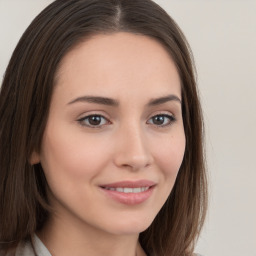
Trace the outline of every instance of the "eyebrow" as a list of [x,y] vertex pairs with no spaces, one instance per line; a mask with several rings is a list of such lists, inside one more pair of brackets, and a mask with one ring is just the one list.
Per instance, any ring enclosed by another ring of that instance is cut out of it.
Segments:
[[114,106],[118,106],[119,104],[120,103],[116,100],[110,98],[97,96],[83,96],[75,99],[68,103],[68,105],[71,104],[78,102],[86,102],[98,104],[105,105]]
[[[68,103],[68,105],[73,104],[79,102],[86,102],[104,105],[112,106],[114,107],[119,106],[119,102],[116,100],[111,98],[98,96],[83,96],[75,99]],[[171,94],[166,96],[153,99],[151,99],[147,105],[150,106],[160,105],[170,101],[175,101],[181,103],[181,99],[175,95]]]
[[148,104],[148,106],[151,106],[160,105],[170,101],[176,101],[180,103],[181,103],[181,99],[175,95],[171,94],[172,95],[166,95],[168,96],[161,97],[154,99],[150,100]]

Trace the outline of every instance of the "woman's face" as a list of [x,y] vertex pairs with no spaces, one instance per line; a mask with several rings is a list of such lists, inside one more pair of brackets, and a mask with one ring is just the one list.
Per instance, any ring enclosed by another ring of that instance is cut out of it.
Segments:
[[79,45],[64,57],[57,75],[57,82],[53,95],[47,125],[43,137],[41,150],[39,154],[33,153],[32,162],[40,161],[50,188],[50,202],[63,223],[76,223],[78,227],[88,227],[112,234],[138,234],[149,226],[165,202],[172,189],[183,158],[185,147],[185,138],[183,126],[181,104],[181,86],[179,76],[173,61],[160,43],[146,36],[124,33],[117,33],[95,36]]

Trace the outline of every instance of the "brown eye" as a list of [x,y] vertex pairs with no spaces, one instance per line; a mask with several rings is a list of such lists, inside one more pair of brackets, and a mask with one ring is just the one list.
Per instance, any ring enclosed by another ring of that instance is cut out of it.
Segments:
[[78,121],[82,126],[86,126],[95,128],[99,128],[104,125],[108,123],[108,120],[104,117],[100,115],[90,115],[85,117],[84,117],[78,120]]
[[148,122],[148,123],[158,126],[165,126],[169,125],[175,121],[176,119],[171,115],[162,114],[160,115],[156,115],[151,118]]
[[92,116],[88,117],[88,123],[91,125],[100,125],[102,120],[102,117],[100,116]]
[[163,125],[165,121],[165,118],[167,117],[161,116],[156,116],[152,118],[153,120],[152,119],[153,124],[158,125]]

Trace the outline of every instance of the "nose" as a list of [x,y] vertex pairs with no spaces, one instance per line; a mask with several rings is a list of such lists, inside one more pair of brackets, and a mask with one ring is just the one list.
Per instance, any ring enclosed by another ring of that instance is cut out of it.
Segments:
[[119,131],[116,142],[115,154],[114,161],[116,166],[124,168],[124,167],[134,171],[137,171],[145,168],[149,166],[153,163],[153,157],[151,153],[150,148],[146,136],[140,127],[131,126],[127,127],[121,131]]

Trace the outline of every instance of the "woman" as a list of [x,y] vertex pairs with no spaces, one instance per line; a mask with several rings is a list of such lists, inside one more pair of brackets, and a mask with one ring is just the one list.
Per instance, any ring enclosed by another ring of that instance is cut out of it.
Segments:
[[14,52],[6,71],[0,94],[0,220],[0,240],[2,255],[115,255],[134,256],[151,255],[164,256],[193,255],[194,246],[205,217],[207,198],[207,191],[202,142],[202,118],[195,80],[191,53],[183,34],[173,20],[160,7],[150,0],[57,0],[39,14],[24,33]]

